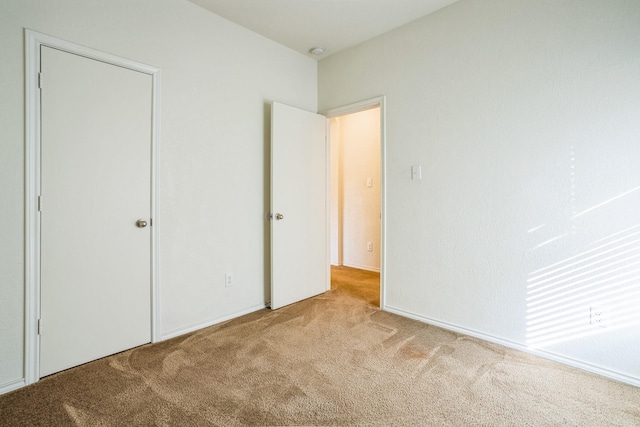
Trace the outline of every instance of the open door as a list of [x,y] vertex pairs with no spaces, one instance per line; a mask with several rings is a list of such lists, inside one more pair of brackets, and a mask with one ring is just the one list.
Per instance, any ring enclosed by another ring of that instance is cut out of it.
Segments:
[[322,293],[329,289],[327,250],[327,212],[326,117],[274,102],[272,107],[271,174],[271,308],[276,309]]

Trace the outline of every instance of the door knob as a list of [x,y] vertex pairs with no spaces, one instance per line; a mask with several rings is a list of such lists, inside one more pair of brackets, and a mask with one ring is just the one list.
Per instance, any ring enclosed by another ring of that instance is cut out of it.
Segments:
[[282,220],[284,217],[284,215],[280,213],[276,213],[275,215],[275,219],[278,220]]
[[139,228],[145,228],[147,225],[148,224],[146,220],[140,219],[136,221],[136,226]]

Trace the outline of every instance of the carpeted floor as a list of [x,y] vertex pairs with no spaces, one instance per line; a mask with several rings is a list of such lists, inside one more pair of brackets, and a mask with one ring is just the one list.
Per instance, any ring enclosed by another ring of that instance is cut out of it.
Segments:
[[297,425],[378,426],[640,426],[640,389],[526,354],[377,310],[374,302],[377,289],[372,288],[360,295],[348,277],[362,272],[335,271],[334,289],[325,294],[275,311],[264,310],[209,328],[157,344],[144,346],[47,377],[38,383],[0,397],[0,426],[127,426],[142,425],[175,426]]
[[341,266],[331,266],[331,285],[333,290],[337,290],[340,293],[345,293],[352,297],[362,300],[367,303],[376,307],[380,307],[380,275],[379,273],[347,267]]

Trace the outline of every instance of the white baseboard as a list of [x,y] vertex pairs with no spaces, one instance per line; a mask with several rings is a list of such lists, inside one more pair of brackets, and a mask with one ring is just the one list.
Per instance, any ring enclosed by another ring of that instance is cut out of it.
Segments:
[[614,371],[557,354],[552,352],[531,348],[519,343],[490,335],[480,332],[433,319],[391,307],[387,305],[382,310],[442,328],[505,346],[514,349],[535,355],[602,376],[638,387],[640,387],[640,378],[633,377],[619,372]]
[[215,319],[172,330],[161,334],[159,342],[169,339],[192,332],[211,326],[254,312],[266,308],[266,304],[260,304],[235,312],[226,315]]
[[[159,341],[163,341],[175,337],[201,329],[247,314],[266,308],[265,304],[261,304],[244,309],[209,321],[188,326],[188,327],[181,328],[162,334]],[[19,389],[27,385],[25,379],[20,379],[5,383],[0,385],[0,395]]]
[[26,386],[26,382],[24,378],[16,380],[6,383],[0,385],[0,395],[16,390],[25,386]]
[[380,272],[380,268],[371,267],[367,266],[354,265],[350,264],[344,264],[343,262],[343,266],[358,269],[368,271],[377,272],[379,273]]

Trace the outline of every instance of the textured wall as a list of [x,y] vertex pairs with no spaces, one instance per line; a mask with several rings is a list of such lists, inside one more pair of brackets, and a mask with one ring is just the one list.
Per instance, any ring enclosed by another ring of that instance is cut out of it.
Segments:
[[[639,295],[640,167],[640,2],[633,0],[598,1],[594,0],[465,0],[356,47],[319,61],[319,107],[321,111],[381,95],[387,96],[387,308],[524,348],[537,348],[566,361],[580,363],[640,384],[640,365],[636,359],[640,341]],[[590,308],[606,307],[607,328],[590,325]],[[421,163],[423,180],[411,180],[410,167]]]
[[[161,93],[160,176],[160,329],[162,334],[170,334],[264,304],[265,279],[269,277],[267,261],[268,236],[264,216],[268,206],[268,169],[269,101],[276,100],[313,111],[317,108],[316,81],[316,62],[224,20],[187,1],[179,0],[100,1],[94,0],[62,0],[54,2],[27,0],[0,1],[0,50],[3,56],[0,73],[0,242],[0,388],[23,378],[24,212],[24,81],[23,28],[28,28],[79,44],[158,67],[162,70]],[[234,287],[224,288],[224,272],[234,272]]]

